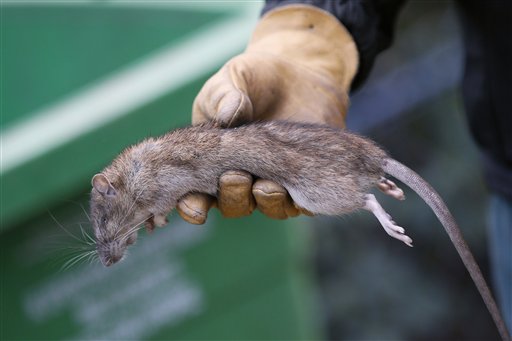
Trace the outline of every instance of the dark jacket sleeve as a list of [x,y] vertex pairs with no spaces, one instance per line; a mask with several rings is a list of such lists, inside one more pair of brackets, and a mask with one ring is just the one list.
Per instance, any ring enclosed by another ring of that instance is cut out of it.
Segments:
[[483,167],[488,186],[495,192],[500,193],[512,200],[512,61],[512,1],[457,0],[463,31],[464,53],[464,76],[462,82],[462,93],[470,129],[483,155]]
[[346,27],[353,37],[357,45],[360,57],[360,63],[358,71],[352,85],[352,90],[356,89],[364,82],[370,71],[377,54],[391,45],[393,37],[394,25],[397,14],[405,0],[267,0],[263,9],[262,14],[280,6],[292,4],[308,4],[318,7],[331,13]]

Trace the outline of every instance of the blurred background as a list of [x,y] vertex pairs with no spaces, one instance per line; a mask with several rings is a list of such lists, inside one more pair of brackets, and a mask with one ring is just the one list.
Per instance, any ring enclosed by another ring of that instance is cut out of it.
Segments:
[[[377,194],[383,206],[415,241],[412,249],[387,236],[373,216],[364,212],[339,219],[303,217],[284,221],[272,221],[257,213],[244,219],[224,219],[213,211],[206,226],[192,226],[172,215],[169,225],[148,236],[144,231],[124,262],[109,269],[82,257],[90,227],[87,214],[90,179],[127,145],[189,123],[192,101],[206,79],[229,58],[242,51],[259,16],[261,2],[231,2],[3,1],[1,5],[1,146],[0,333],[1,340],[29,340],[306,339],[472,340],[499,339],[485,306],[434,213],[413,193],[406,191],[408,199],[402,203]],[[487,277],[485,210],[487,203],[475,147],[467,131],[458,85],[462,69],[458,20],[452,1],[409,1],[399,16],[394,45],[380,56],[367,83],[353,97],[347,126],[380,142],[393,156],[419,172],[445,199]]]

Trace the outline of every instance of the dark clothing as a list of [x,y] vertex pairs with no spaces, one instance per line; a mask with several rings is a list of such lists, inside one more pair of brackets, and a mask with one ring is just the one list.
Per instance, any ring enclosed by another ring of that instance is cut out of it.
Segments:
[[368,76],[377,54],[390,46],[393,40],[394,26],[395,20],[399,10],[404,2],[404,0],[376,0],[372,1],[356,0],[266,0],[262,13],[263,14],[276,7],[296,3],[313,5],[329,12],[335,16],[346,27],[353,37],[357,45],[360,57],[359,70],[352,84],[352,89],[358,88]]
[[[457,2],[463,28],[465,67],[462,88],[464,101],[471,131],[483,155],[484,174],[490,189],[512,199],[512,22],[512,1],[504,0],[461,0]],[[267,0],[262,13],[280,6],[296,3],[313,5],[331,13],[342,22],[352,35],[357,45],[360,56],[360,66],[352,87],[354,90],[363,83],[370,71],[376,55],[392,44],[394,24],[404,0]]]
[[512,199],[512,1],[503,1],[461,0],[457,2],[459,9],[463,30],[465,65],[462,87],[464,103],[471,131],[478,145],[483,153],[484,172],[488,185],[494,190]]

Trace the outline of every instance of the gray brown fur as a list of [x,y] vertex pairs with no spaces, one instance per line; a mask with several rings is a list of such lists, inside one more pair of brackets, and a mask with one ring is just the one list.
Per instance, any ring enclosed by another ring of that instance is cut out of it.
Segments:
[[91,215],[98,243],[98,252],[103,262],[114,263],[122,257],[127,246],[136,240],[136,231],[133,227],[155,216],[165,216],[176,206],[179,199],[188,193],[195,192],[216,195],[221,174],[229,170],[244,170],[258,177],[274,181],[286,188],[297,205],[315,214],[332,215],[342,215],[364,207],[366,195],[387,173],[398,178],[415,190],[432,208],[441,220],[473,278],[504,339],[509,338],[498,310],[489,289],[456,224],[440,197],[417,174],[389,157],[383,150],[370,140],[349,132],[326,126],[273,121],[264,123],[255,123],[228,129],[220,129],[210,125],[197,126],[174,130],[158,138],[150,138],[123,151],[102,173],[109,180],[115,195],[110,197],[93,188],[91,195]]
[[[227,170],[244,170],[258,177],[275,181],[287,189],[297,205],[315,214],[341,215],[363,207],[365,194],[375,185],[384,174],[382,168],[386,154],[371,141],[351,133],[326,126],[272,121],[272,122],[252,124],[230,129],[220,129],[210,124],[174,130],[158,138],[149,138],[123,151],[102,173],[110,182],[118,194],[112,199],[92,189],[91,211],[98,242],[105,246],[99,248],[101,254],[110,255],[117,261],[122,255],[127,244],[118,242],[120,236],[124,236],[128,229],[152,216],[167,215],[176,205],[178,200],[187,193],[194,192],[216,195],[220,175]],[[131,233],[131,243],[137,234]]]

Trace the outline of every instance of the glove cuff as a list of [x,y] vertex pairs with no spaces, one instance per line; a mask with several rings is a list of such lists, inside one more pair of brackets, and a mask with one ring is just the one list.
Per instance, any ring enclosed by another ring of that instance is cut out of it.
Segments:
[[313,6],[300,4],[293,4],[280,7],[266,13],[256,27],[246,50],[248,52],[266,53],[279,56],[288,61],[299,64],[332,79],[336,85],[348,92],[352,81],[357,72],[359,56],[355,42],[346,28],[340,23],[338,19],[328,12]]

